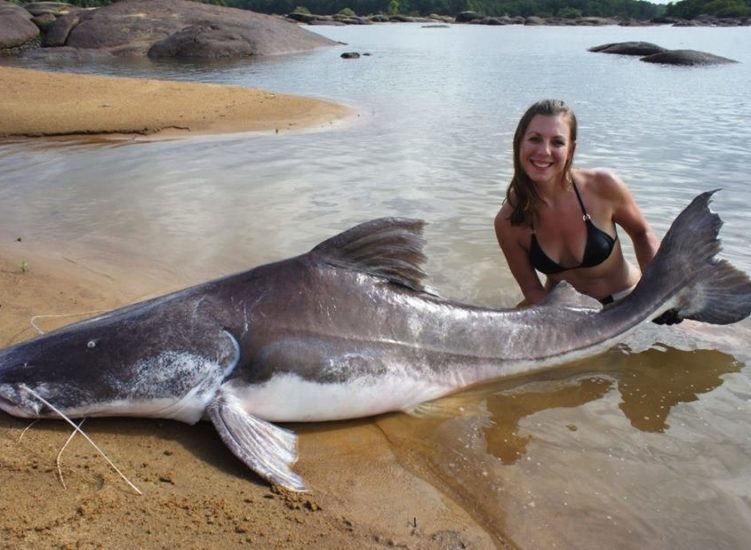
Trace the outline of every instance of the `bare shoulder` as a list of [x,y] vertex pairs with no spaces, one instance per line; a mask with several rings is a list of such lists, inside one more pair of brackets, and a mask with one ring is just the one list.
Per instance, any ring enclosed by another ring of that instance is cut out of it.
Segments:
[[514,191],[509,189],[509,193],[503,201],[499,210],[495,218],[494,224],[497,232],[502,228],[507,231],[513,229],[510,219],[514,211],[514,202],[516,197]]
[[506,200],[502,205],[495,217],[495,222],[496,226],[499,224],[506,225],[510,225],[510,217],[514,208]]
[[503,249],[512,243],[522,246],[529,229],[522,225],[513,225],[510,218],[514,208],[506,201],[501,207],[494,219],[494,226],[497,238]]
[[610,170],[601,168],[595,169],[580,169],[575,172],[577,184],[581,186],[585,193],[595,196],[603,200],[610,201],[621,201],[630,197],[630,193],[626,184],[620,177]]
[[515,232],[516,227],[511,224],[510,218],[514,208],[506,201],[495,216],[494,223],[495,230],[499,239],[503,236],[509,236]]

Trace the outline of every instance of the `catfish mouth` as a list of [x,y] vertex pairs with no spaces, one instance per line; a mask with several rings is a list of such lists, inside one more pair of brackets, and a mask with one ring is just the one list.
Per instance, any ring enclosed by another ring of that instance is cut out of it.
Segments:
[[37,416],[36,411],[32,408],[22,404],[8,396],[6,391],[0,388],[0,410],[1,410],[13,416],[20,417],[24,417],[28,418]]
[[9,413],[9,414],[13,414],[12,410],[13,411],[18,408],[16,404],[0,393],[0,410],[2,410]]

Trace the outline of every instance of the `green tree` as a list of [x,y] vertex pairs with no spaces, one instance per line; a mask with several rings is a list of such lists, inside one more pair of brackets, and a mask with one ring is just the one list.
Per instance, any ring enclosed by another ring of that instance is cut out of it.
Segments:
[[582,17],[582,12],[578,9],[568,6],[558,11],[558,16],[562,18],[569,19],[574,19]]

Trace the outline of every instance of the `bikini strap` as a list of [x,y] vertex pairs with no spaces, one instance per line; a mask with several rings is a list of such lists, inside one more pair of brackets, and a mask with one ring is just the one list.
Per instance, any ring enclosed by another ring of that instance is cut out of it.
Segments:
[[583,220],[586,221],[591,220],[591,217],[587,211],[584,205],[574,179],[572,178],[572,184],[575,192],[583,214]]

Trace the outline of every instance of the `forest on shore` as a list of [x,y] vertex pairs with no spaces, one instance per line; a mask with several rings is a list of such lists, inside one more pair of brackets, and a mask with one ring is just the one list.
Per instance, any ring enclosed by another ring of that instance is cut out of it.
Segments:
[[[377,14],[423,16],[434,14],[454,17],[463,11],[472,11],[485,16],[524,16],[572,18],[583,17],[615,17],[648,20],[664,17],[690,20],[705,15],[724,18],[751,17],[751,0],[682,0],[661,5],[642,0],[198,0],[207,3],[271,14],[286,14],[298,10],[319,14],[336,14],[344,10],[359,15]],[[113,0],[68,0],[68,3],[83,7],[95,7],[110,4]],[[27,2],[16,0],[20,5]]]

